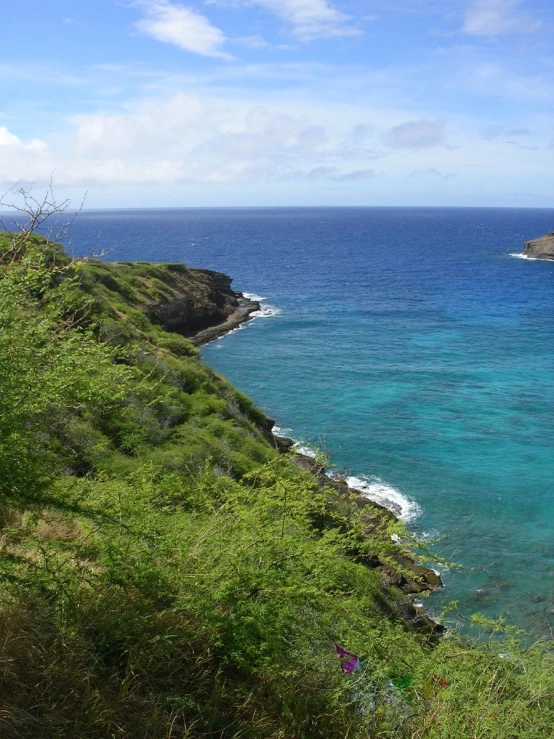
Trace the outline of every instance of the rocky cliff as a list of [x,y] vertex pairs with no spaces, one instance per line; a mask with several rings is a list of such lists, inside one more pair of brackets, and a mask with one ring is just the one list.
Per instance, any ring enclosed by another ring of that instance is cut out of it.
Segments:
[[[155,323],[159,324],[167,331],[178,333],[188,338],[197,345],[206,343],[228,332],[250,318],[251,314],[260,308],[259,303],[246,298],[243,294],[231,289],[232,279],[225,274],[208,270],[183,268],[174,273],[174,283],[166,294],[157,302],[148,308],[147,315]],[[170,265],[173,270],[181,265]]]
[[550,231],[549,233],[541,237],[525,242],[523,255],[532,258],[554,260],[554,231]]
[[259,303],[248,298],[231,288],[232,279],[225,274],[209,270],[191,269],[181,264],[113,263],[89,262],[84,271],[83,286],[111,311],[121,330],[121,319],[127,318],[126,325],[135,329],[146,329],[147,323],[143,327],[144,318],[166,331],[186,337],[195,345],[201,345],[226,333],[248,320],[260,307]]

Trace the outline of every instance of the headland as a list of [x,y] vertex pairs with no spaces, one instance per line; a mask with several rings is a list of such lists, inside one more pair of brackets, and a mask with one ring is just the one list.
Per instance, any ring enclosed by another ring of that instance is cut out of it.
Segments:
[[524,247],[523,256],[534,259],[554,260],[554,231],[551,231],[545,235],[525,242]]

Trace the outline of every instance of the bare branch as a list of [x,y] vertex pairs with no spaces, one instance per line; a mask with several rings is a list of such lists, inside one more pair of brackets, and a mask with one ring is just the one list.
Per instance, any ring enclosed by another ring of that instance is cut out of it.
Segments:
[[0,209],[7,209],[16,214],[9,219],[9,224],[5,217],[0,218],[0,229],[8,231],[12,236],[12,244],[7,254],[2,255],[2,261],[12,261],[20,259],[29,238],[35,232],[45,237],[47,247],[67,239],[70,228],[75,219],[83,209],[86,199],[87,193],[84,194],[82,201],[77,210],[70,213],[68,218],[63,218],[70,206],[70,200],[57,201],[54,195],[53,174],[43,197],[39,198],[32,193],[32,185],[28,186],[17,183],[0,197]]

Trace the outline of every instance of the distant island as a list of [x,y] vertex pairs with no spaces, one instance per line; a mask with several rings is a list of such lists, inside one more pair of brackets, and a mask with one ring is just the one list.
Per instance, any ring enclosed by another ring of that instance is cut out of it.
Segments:
[[523,255],[527,257],[539,259],[547,259],[554,260],[554,231],[550,231],[548,234],[525,242],[524,247]]

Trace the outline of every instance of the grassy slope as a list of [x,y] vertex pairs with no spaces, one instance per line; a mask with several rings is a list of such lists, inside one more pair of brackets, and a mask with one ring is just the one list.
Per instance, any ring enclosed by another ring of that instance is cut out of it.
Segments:
[[[342,500],[340,506],[271,447],[266,438],[263,413],[203,363],[192,343],[153,324],[144,313],[153,302],[170,297],[180,270],[174,266],[85,263],[77,267],[78,283],[65,298],[79,323],[93,325],[96,337],[115,349],[115,363],[128,371],[115,399],[66,405],[36,441],[46,445],[52,466],[49,475],[49,505],[4,506],[1,535],[4,588],[0,613],[1,725],[5,736],[46,737],[370,737],[544,736],[552,720],[552,679],[547,656],[539,647],[526,652],[513,642],[474,649],[452,637],[434,649],[394,617],[401,597],[360,562],[378,544],[364,541],[356,511]],[[368,660],[353,678],[342,675],[333,648],[335,641]]]

